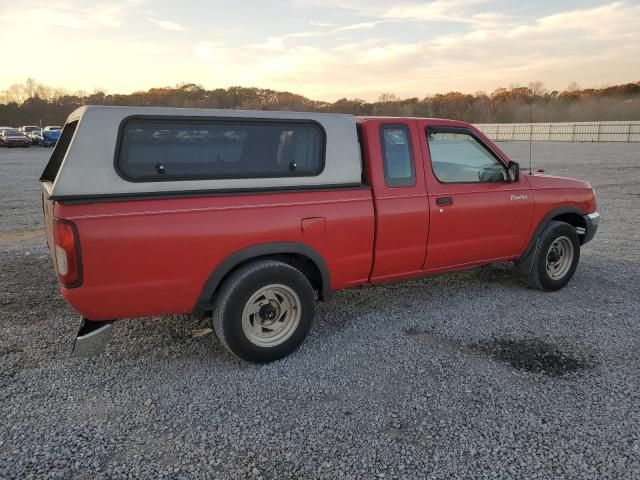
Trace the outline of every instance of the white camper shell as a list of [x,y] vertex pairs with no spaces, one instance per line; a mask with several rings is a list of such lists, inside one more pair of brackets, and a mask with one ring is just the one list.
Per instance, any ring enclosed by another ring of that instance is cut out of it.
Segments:
[[50,197],[55,200],[182,193],[268,189],[289,189],[360,185],[362,180],[362,166],[355,117],[349,115],[320,113],[168,108],[84,106],[76,110],[67,118],[61,137],[41,178]]

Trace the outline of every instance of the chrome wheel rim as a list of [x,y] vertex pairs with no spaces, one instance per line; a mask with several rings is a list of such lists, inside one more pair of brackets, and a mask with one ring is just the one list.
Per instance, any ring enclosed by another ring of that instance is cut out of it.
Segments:
[[273,347],[281,344],[291,337],[300,323],[301,311],[301,303],[297,294],[290,287],[280,284],[272,284],[259,289],[247,301],[243,310],[242,319],[242,328],[246,337],[252,344],[262,347]]
[[563,278],[569,271],[573,262],[574,254],[574,248],[573,244],[569,238],[565,236],[556,238],[549,248],[546,258],[546,269],[547,273],[552,280],[558,280]]

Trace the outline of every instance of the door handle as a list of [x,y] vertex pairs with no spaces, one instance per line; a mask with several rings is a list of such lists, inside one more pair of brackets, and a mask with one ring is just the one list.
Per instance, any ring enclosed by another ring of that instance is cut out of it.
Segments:
[[453,203],[453,198],[451,197],[440,197],[436,199],[436,204],[439,205],[452,205]]

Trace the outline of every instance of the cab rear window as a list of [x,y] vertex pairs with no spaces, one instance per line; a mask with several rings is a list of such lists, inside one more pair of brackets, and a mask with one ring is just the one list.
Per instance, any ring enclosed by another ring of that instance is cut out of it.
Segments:
[[325,131],[315,122],[270,121],[238,119],[222,120],[134,118],[125,121],[121,128],[116,163],[119,174],[129,181],[195,180],[225,178],[250,178],[312,176],[318,175],[324,167]]

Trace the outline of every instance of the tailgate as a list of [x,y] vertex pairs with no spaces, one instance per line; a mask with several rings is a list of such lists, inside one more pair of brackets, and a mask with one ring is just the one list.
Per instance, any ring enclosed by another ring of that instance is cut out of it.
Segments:
[[54,213],[54,201],[50,200],[49,196],[51,187],[51,182],[42,182],[42,201],[44,220],[47,242],[51,255],[54,255],[53,245],[54,245],[53,231]]

